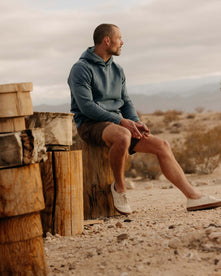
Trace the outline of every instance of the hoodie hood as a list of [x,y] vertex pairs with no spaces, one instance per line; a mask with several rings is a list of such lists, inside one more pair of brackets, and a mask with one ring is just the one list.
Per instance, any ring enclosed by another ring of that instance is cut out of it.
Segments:
[[90,47],[84,52],[83,53],[80,58],[80,60],[86,60],[91,63],[94,63],[99,64],[105,66],[106,66],[110,65],[113,61],[113,57],[112,57],[106,62],[99,56],[98,55],[94,53],[94,49],[95,47],[93,46],[91,47]]

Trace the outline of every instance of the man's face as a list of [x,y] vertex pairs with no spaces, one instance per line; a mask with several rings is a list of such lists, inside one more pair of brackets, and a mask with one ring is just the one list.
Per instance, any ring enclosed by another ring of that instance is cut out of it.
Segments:
[[118,28],[114,27],[113,28],[113,32],[110,38],[110,45],[107,50],[108,54],[113,55],[119,56],[121,52],[121,48],[123,44],[123,43],[120,30]]

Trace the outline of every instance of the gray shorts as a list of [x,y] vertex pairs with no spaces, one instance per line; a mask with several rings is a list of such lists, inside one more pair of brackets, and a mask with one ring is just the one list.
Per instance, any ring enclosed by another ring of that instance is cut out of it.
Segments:
[[[85,121],[77,130],[80,137],[86,142],[90,144],[104,146],[106,145],[102,138],[102,135],[105,128],[109,125],[114,123],[106,121],[107,122],[99,122],[91,120],[87,120],[89,121]],[[136,152],[133,150],[135,146],[139,141],[140,140],[132,137],[131,139],[131,143],[129,149],[129,154],[133,154]]]

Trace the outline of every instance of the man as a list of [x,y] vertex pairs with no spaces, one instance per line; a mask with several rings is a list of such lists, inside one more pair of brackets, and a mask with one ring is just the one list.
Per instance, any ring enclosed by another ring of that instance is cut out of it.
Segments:
[[115,181],[111,186],[114,203],[115,208],[121,213],[126,214],[130,214],[131,210],[127,200],[126,193],[124,175],[124,165],[129,151],[130,155],[135,152],[151,153],[156,155],[158,159],[163,173],[167,178],[170,181],[183,192],[187,199],[187,210],[196,210],[221,206],[221,199],[216,199],[210,196],[203,196],[193,189],[187,180],[181,168],[175,159],[169,144],[165,141],[150,134],[148,127],[140,122],[134,107],[127,93],[123,69],[113,61],[113,55],[119,56],[123,45],[120,29],[116,25],[110,24],[101,24],[95,29],[93,37],[94,41],[94,47],[89,47],[82,55],[79,60],[72,68],[68,80],[71,92],[71,112],[75,113],[74,118],[78,132],[81,138],[88,143],[100,145],[107,145],[109,148],[109,158]]

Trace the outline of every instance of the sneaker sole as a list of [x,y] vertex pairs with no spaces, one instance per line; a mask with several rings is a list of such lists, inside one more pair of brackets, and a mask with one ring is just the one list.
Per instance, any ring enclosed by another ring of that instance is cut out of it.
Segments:
[[119,210],[114,206],[115,210],[121,214],[124,215],[129,215],[133,213],[131,212],[123,212]]
[[189,207],[188,206],[187,211],[194,211],[208,209],[216,208],[221,206],[221,202],[216,202],[214,203],[206,204],[197,206]]

